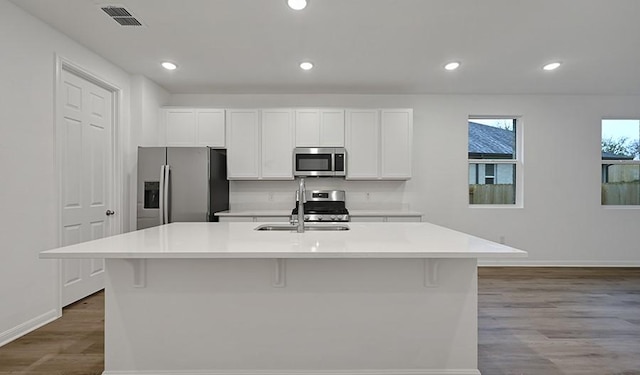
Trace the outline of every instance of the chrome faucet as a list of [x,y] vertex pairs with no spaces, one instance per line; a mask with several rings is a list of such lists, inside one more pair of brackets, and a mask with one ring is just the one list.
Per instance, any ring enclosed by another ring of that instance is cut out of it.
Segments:
[[298,220],[297,227],[297,233],[304,233],[304,204],[306,201],[306,190],[304,178],[300,176],[299,180],[298,199],[298,211],[297,216]]

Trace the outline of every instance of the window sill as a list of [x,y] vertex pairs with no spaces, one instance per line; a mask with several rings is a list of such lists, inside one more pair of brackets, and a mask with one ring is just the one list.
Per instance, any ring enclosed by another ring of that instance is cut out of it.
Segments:
[[601,209],[602,208],[606,210],[629,210],[640,209],[640,205],[601,205]]
[[524,207],[523,205],[519,204],[469,204],[468,207],[474,209],[523,209]]

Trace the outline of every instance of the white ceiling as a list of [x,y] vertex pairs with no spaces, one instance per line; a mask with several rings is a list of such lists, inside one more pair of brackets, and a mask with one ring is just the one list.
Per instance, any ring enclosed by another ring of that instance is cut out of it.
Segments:
[[[11,0],[18,6],[131,73],[145,75],[173,93],[381,93],[606,94],[640,94],[640,0],[311,0],[307,9],[298,12],[290,10],[282,0],[117,0],[111,3],[92,0]],[[122,27],[106,15],[98,5],[121,4],[144,22],[145,28]],[[564,61],[561,68],[553,72],[542,72],[541,65],[554,60]],[[453,72],[443,71],[442,66],[450,60],[462,61],[461,68]],[[179,64],[178,70],[169,73],[159,66],[164,59]],[[298,67],[299,62],[308,59],[315,63],[315,69],[306,73]]]

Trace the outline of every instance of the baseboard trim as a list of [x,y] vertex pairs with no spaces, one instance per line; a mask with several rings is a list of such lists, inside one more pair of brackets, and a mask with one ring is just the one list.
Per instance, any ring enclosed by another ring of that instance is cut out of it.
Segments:
[[54,309],[23,323],[4,332],[0,333],[0,347],[1,347],[29,333],[57,319],[61,316],[58,311],[58,310]]
[[591,267],[624,268],[635,268],[640,267],[640,261],[540,261],[518,260],[488,260],[480,259],[478,262],[478,266],[521,267]]
[[288,370],[223,370],[189,371],[104,371],[101,375],[481,375],[480,371],[476,369],[428,369],[402,370],[386,369],[384,370]]

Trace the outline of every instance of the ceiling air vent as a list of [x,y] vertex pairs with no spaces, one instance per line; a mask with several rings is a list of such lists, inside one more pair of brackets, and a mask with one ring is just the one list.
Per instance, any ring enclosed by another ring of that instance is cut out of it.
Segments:
[[119,6],[102,6],[101,9],[106,13],[113,19],[122,26],[142,26],[142,23],[132,15],[132,13],[127,10],[123,7]]

